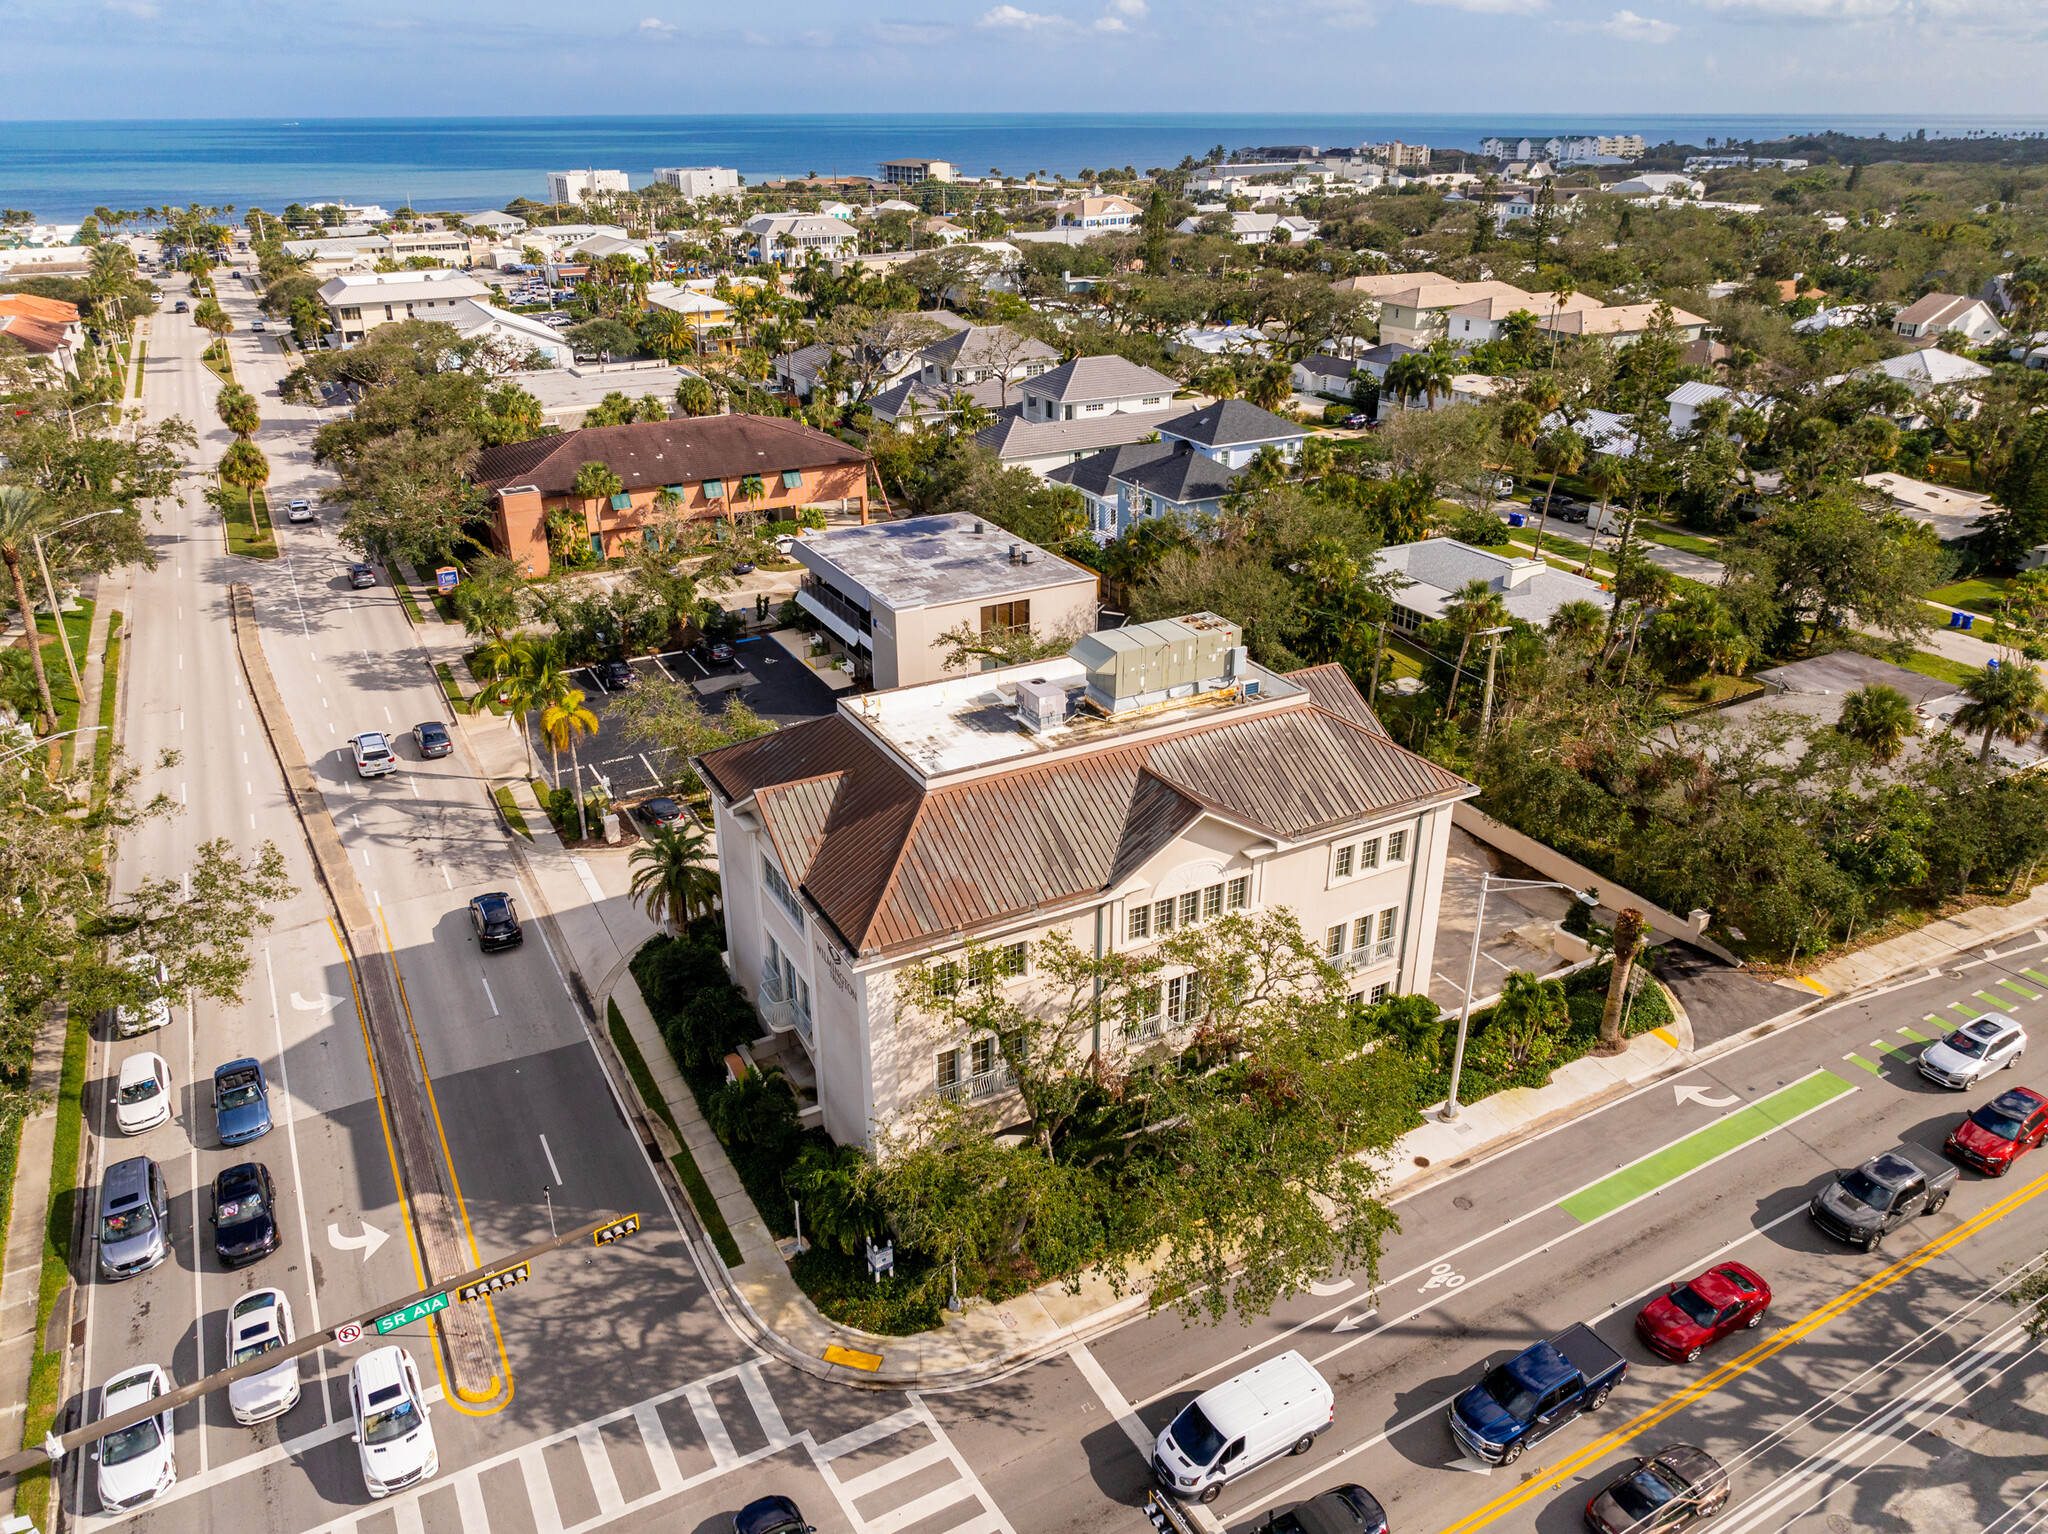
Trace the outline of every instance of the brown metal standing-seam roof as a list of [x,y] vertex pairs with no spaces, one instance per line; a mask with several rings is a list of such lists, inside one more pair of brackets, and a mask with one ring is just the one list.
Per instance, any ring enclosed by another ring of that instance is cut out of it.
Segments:
[[627,491],[674,484],[694,484],[706,479],[737,480],[750,475],[864,463],[867,455],[838,438],[799,423],[776,417],[730,415],[680,418],[574,430],[484,450],[478,457],[473,478],[488,488],[532,481],[544,495],[570,495],[577,472],[585,462],[602,462],[616,474]]
[[699,765],[728,802],[753,797],[786,870],[854,952],[897,950],[1114,887],[1169,845],[1206,811],[1283,839],[1407,807],[1467,796],[1473,785],[1390,741],[1340,668],[1323,667],[1296,674],[1310,695],[1296,705],[1153,741],[1141,741],[926,790],[854,723],[838,715],[707,753]]

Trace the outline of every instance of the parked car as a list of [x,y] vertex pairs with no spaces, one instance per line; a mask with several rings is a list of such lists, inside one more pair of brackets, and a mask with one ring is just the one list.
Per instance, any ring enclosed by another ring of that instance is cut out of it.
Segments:
[[511,894],[502,891],[483,894],[473,898],[468,907],[480,948],[486,953],[520,946],[524,940]]
[[1946,1152],[1990,1176],[2002,1176],[2023,1153],[2042,1144],[2048,1133],[2048,1098],[2031,1089],[2013,1088],[1974,1110],[1952,1129],[1943,1146]]
[[217,1129],[221,1145],[228,1147],[237,1146],[258,1139],[272,1129],[272,1117],[268,1101],[267,1080],[259,1060],[246,1056],[222,1065],[214,1071],[213,1086]]
[[1355,412],[1345,416],[1341,422],[1342,426],[1348,429],[1364,429],[1369,428],[1373,425],[1374,419],[1371,415],[1361,412]]
[[671,797],[656,797],[642,802],[637,808],[642,819],[652,826],[661,827],[674,827],[684,823],[685,813],[681,805]]
[[1264,1526],[1265,1534],[1387,1534],[1388,1520],[1381,1504],[1362,1485],[1346,1484],[1323,1492],[1287,1511],[1271,1515]]
[[124,1279],[149,1270],[164,1261],[168,1252],[166,1225],[170,1200],[161,1168],[148,1157],[136,1157],[108,1166],[102,1177],[97,1234],[101,1277],[110,1280]]
[[369,1496],[379,1499],[437,1474],[438,1456],[417,1370],[408,1351],[396,1345],[375,1349],[356,1361],[349,1376],[349,1394],[353,1423],[353,1440],[359,1448],[359,1461]]
[[732,567],[732,574],[742,576],[756,572],[756,565],[750,561],[742,560],[734,563]]
[[1944,1204],[1959,1175],[1956,1168],[1927,1150],[1909,1144],[1876,1156],[1857,1168],[1843,1171],[1809,1203],[1809,1213],[1814,1223],[1831,1236],[1861,1247],[1866,1252],[1876,1250],[1889,1233],[1923,1213],[1936,1213]]
[[396,770],[398,763],[386,737],[380,732],[368,732],[353,738],[351,745],[355,767],[360,778],[369,778],[388,774]]
[[[90,1453],[96,1467],[96,1489],[102,1513],[126,1512],[146,1505],[170,1490],[177,1480],[171,1411],[166,1410],[115,1430],[97,1440]],[[146,1404],[171,1392],[170,1378],[159,1365],[145,1364],[127,1370],[106,1383],[101,1389],[100,1416],[101,1420]]]
[[169,1024],[169,1003],[165,991],[169,981],[167,968],[152,954],[145,951],[129,955],[121,961],[123,968],[140,979],[141,997],[138,1005],[121,1005],[116,1008],[115,1017],[118,1034],[124,1038],[159,1029]]
[[749,1503],[734,1516],[733,1524],[734,1534],[815,1534],[814,1526],[809,1525],[797,1505],[789,1498],[777,1495],[768,1495]]
[[314,520],[314,511],[309,501],[302,498],[295,498],[288,503],[287,514],[288,523],[302,523]]
[[446,725],[439,721],[426,721],[415,726],[412,733],[417,748],[423,759],[439,758],[452,754],[454,748],[451,736]]
[[724,642],[713,642],[708,647],[708,658],[712,664],[723,664],[732,662],[736,656],[732,644]]
[[1290,1350],[1206,1391],[1184,1408],[1156,1438],[1152,1469],[1159,1484],[1177,1497],[1213,1503],[1228,1482],[1283,1454],[1304,1454],[1334,1421],[1334,1396],[1326,1381],[1298,1351]]
[[349,573],[350,584],[353,589],[373,588],[377,583],[376,572],[370,564],[360,562],[350,564]]
[[597,669],[600,682],[607,691],[617,691],[629,688],[636,684],[639,678],[630,664],[623,659],[613,659],[601,663]]
[[252,1263],[277,1250],[281,1240],[280,1227],[275,1214],[275,1189],[266,1167],[255,1161],[228,1167],[216,1177],[214,1188],[214,1244],[217,1257],[224,1267],[232,1268]]
[[1638,1334],[1651,1351],[1677,1362],[1693,1363],[1705,1348],[1735,1329],[1755,1328],[1762,1323],[1772,1298],[1768,1285],[1754,1271],[1739,1263],[1724,1263],[1682,1285],[1674,1283],[1666,1294],[1654,1298],[1638,1312],[1635,1323]]
[[[296,1338],[290,1305],[282,1291],[273,1288],[253,1291],[234,1302],[226,1319],[226,1353],[230,1367],[238,1366],[289,1346]],[[251,1426],[284,1414],[297,1404],[301,1393],[300,1364],[296,1358],[232,1382],[227,1389],[231,1411],[238,1423]]]
[[143,1051],[122,1062],[117,1081],[116,1122],[123,1134],[139,1134],[168,1121],[171,1115],[171,1078],[168,1066],[161,1055]]
[[1661,1534],[1718,1513],[1732,1495],[1727,1471],[1701,1447],[1675,1443],[1624,1466],[1620,1475],[1588,1500],[1585,1512],[1585,1526],[1595,1534]]
[[2016,1021],[1989,1014],[1977,1018],[1925,1048],[1917,1059],[1919,1073],[1935,1083],[1956,1090],[1965,1089],[1994,1072],[2016,1066],[2023,1055],[2028,1039]]
[[1456,1397],[1448,1410],[1452,1435],[1471,1457],[1490,1464],[1513,1464],[1529,1446],[1583,1413],[1599,1410],[1627,1372],[1626,1360],[1584,1324],[1577,1324],[1545,1342],[1539,1342],[1507,1362],[1485,1370],[1480,1381]]

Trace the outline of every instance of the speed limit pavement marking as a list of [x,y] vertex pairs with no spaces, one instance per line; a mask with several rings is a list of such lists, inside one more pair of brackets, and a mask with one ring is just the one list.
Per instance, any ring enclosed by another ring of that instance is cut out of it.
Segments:
[[360,1324],[348,1323],[337,1327],[334,1333],[334,1342],[338,1345],[345,1346],[355,1344],[361,1341],[363,1336],[363,1329]]

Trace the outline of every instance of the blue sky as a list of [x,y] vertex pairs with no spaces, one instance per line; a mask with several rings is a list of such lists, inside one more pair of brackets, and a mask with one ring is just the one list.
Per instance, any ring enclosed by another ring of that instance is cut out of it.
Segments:
[[2040,114],[2048,97],[2048,5],[2041,0],[1518,0],[1018,0],[1008,3],[616,0],[0,0],[0,115],[9,118],[493,115],[892,111],[1243,111],[1583,113],[1731,112]]

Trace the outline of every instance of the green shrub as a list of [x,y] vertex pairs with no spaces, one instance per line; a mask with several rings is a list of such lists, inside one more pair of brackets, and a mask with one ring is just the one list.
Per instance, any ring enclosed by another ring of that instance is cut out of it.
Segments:
[[869,1161],[860,1147],[805,1145],[784,1181],[790,1192],[802,1205],[804,1233],[809,1240],[853,1256],[862,1253],[870,1236],[878,1236],[885,1228],[884,1210],[861,1186],[861,1175]]
[[724,1057],[759,1034],[758,1019],[743,992],[722,980],[697,991],[678,1010],[659,1019],[664,1039],[680,1064],[698,1070],[722,1069]]
[[[867,1271],[863,1249],[851,1255],[820,1243],[790,1263],[790,1273],[830,1320],[878,1335],[899,1336],[937,1329],[943,1322],[943,1289],[938,1285],[925,1292],[929,1266],[920,1256],[897,1244],[895,1273],[876,1282]],[[805,1204],[807,1238],[810,1226],[809,1205]]]
[[1433,1061],[1437,1056],[1446,1023],[1437,1005],[1426,995],[1410,994],[1391,997],[1367,1011],[1367,1026],[1376,1034],[1394,1039],[1409,1053],[1424,1061]]
[[659,1021],[675,1016],[699,991],[727,984],[727,976],[716,950],[697,942],[663,938],[647,946],[634,961],[634,972],[650,1010]]
[[1342,424],[1346,417],[1354,412],[1350,405],[1333,403],[1324,405],[1322,417],[1325,424],[1336,425]]

